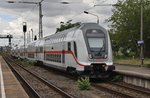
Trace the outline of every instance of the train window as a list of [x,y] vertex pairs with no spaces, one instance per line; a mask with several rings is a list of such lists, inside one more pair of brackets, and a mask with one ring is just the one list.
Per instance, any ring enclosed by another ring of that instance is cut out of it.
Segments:
[[87,42],[89,46],[91,52],[95,52],[102,51],[104,52],[105,51],[104,47],[105,49],[105,40],[106,40],[104,32],[98,29],[90,29],[86,31]]
[[62,41],[64,41],[64,35],[62,35]]
[[93,37],[90,38],[89,36],[88,40],[90,48],[99,48],[103,47],[104,43],[104,38],[91,38]]
[[77,49],[76,42],[74,42],[74,52],[77,59]]
[[43,47],[40,47],[40,52],[43,52]]
[[36,47],[36,52],[38,52],[38,47]]
[[63,37],[61,34],[60,39],[61,42],[63,38]]
[[71,42],[68,42],[68,51],[71,51]]

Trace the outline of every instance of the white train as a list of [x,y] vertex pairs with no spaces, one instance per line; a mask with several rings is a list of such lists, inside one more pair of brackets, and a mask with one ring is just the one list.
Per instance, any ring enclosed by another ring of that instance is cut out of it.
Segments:
[[18,53],[18,48],[17,50],[17,54],[14,54],[17,56],[28,59],[34,61],[38,64],[45,64],[43,65],[54,67],[63,70],[65,70],[71,73],[78,73],[83,75],[87,75],[91,77],[98,78],[108,77],[113,70],[115,70],[115,66],[113,65],[111,44],[108,32],[102,27],[95,23],[84,23],[79,26],[51,35],[31,43],[27,46],[25,54],[25,57],[22,57],[22,48],[21,48]]

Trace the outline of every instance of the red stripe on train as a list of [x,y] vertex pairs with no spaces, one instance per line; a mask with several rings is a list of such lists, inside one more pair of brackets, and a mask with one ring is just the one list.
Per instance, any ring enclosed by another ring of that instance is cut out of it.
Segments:
[[71,54],[78,65],[82,66],[86,66],[78,62],[73,52],[71,51],[67,51],[63,50],[65,51],[50,51],[38,52],[27,52],[29,53],[36,54],[34,53],[41,54]]

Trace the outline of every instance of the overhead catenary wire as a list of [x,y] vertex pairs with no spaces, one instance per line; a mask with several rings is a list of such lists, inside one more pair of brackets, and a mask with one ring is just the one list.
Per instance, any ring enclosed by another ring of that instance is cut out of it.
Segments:
[[[81,11],[80,12],[72,16],[72,17],[69,18],[66,18],[67,21],[72,19],[80,15],[83,14],[83,11]],[[92,9],[94,6],[87,8],[86,10],[89,10]],[[56,26],[60,25],[60,23],[61,21],[57,23]],[[72,4],[76,4],[71,2],[69,3],[69,6],[71,4],[72,5]],[[48,24],[49,23],[49,21],[46,21],[46,23],[45,24]],[[65,6],[68,6],[68,5],[65,5]],[[64,21],[64,22],[66,22]],[[46,2],[46,1],[45,1]],[[92,2],[93,3],[93,2]],[[63,5],[64,6],[64,5]],[[55,17],[56,17],[56,16]],[[57,27],[56,28],[57,28]]]
[[[83,11],[78,12],[80,13],[74,13],[76,14],[71,17],[66,19],[68,20],[73,19],[82,14],[83,14]],[[88,11],[95,8],[93,5],[92,7],[90,7],[84,10]],[[27,21],[29,16],[30,18],[30,15],[27,15],[24,17]],[[72,4],[76,4],[80,2],[78,2],[69,2]],[[35,5],[35,6],[34,5],[32,9],[35,10],[35,8],[37,5]],[[108,0],[103,0],[102,3],[106,2]],[[43,2],[52,2],[47,0],[48,1],[46,1],[46,0]],[[26,0],[21,0],[24,1]],[[99,2],[100,0],[97,1]],[[58,3],[60,3],[59,1]],[[92,3],[91,1],[90,3]],[[48,22],[47,20],[46,22]],[[95,0],[95,1],[96,1],[97,0]],[[54,1],[54,3],[55,3],[55,2]],[[57,2],[56,1],[56,3],[57,3]],[[31,12],[31,14],[32,14],[32,13]],[[59,23],[58,22],[58,24],[59,24]]]
[[[66,21],[67,22],[69,20],[75,20],[79,15],[80,17],[81,13],[82,15],[84,10],[81,11],[72,16],[68,18],[65,18],[65,19],[64,23]],[[91,6],[93,7],[89,6],[91,7],[84,9],[87,11],[91,10],[95,8],[95,6]],[[102,4],[108,1],[109,0],[103,0],[102,2],[98,2],[98,4],[101,3]],[[71,5],[74,5],[75,3],[68,2],[70,3],[65,6]],[[56,24],[57,26],[61,24],[59,23],[62,21],[59,22]],[[90,3],[95,3],[96,0],[92,1],[94,2],[90,2]],[[48,20],[47,23],[49,22]],[[94,5],[96,4],[92,4]],[[45,2],[46,2],[46,1],[45,0]],[[45,22],[45,24],[46,24],[46,23]]]
[[[67,19],[68,20],[66,21],[71,20],[80,15],[83,14],[83,11],[80,12],[73,16]],[[94,6],[93,6],[89,8],[84,10],[84,11],[88,11],[93,9],[94,8],[96,7]],[[99,4],[103,4],[109,0],[104,0],[98,3]],[[95,0],[91,3],[95,3],[95,1],[98,1],[96,0]],[[95,5],[97,4],[93,4]],[[98,0],[99,1],[101,0]]]
[[[84,11],[82,11],[78,13],[69,18],[66,19],[66,23],[68,20],[74,20],[74,19],[84,13],[82,12]],[[107,2],[109,0],[103,0],[103,1],[98,3],[98,4],[101,3],[101,4]],[[92,9],[96,7],[94,6],[91,7],[85,10],[88,11]],[[68,2],[70,3],[66,3],[69,4],[76,4],[72,2]],[[94,2],[95,1],[96,1],[97,0],[94,0],[93,2],[89,2],[92,3],[96,3]],[[60,25],[60,21],[59,23],[56,24],[59,25]]]
[[[24,40],[19,40],[19,43],[16,41],[16,39],[23,39],[21,38],[15,38],[15,36],[13,36],[14,40],[13,38],[12,42],[18,43],[18,44],[24,42],[22,41]],[[30,16],[30,14],[26,15],[24,18],[24,16],[20,16],[23,17],[24,20],[28,21],[28,19]],[[32,12],[34,9],[35,11],[35,7],[38,5],[34,5],[31,9],[32,10],[28,10]],[[22,23],[25,21],[23,21],[19,24],[22,25]],[[24,35],[19,36],[22,37]],[[17,32],[17,30],[14,31]],[[24,33],[20,32],[21,33],[23,34]],[[15,33],[14,35],[16,35]],[[18,35],[17,34],[17,36],[18,36]],[[20,41],[21,41],[21,42],[20,43]]]

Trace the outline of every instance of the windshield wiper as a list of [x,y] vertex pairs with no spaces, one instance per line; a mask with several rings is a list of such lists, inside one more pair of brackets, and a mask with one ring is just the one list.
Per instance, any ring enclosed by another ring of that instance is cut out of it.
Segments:
[[96,54],[101,56],[102,54],[101,53],[103,49],[104,51],[104,45],[103,45],[98,52],[98,53]]

